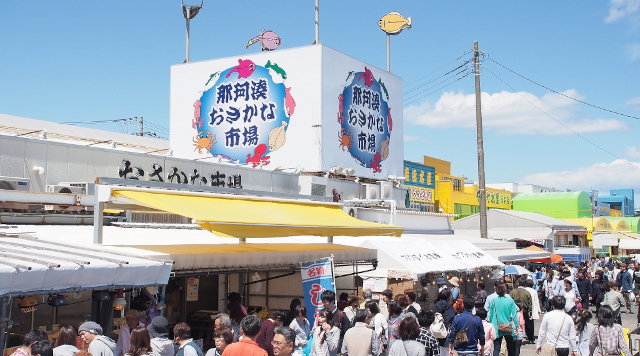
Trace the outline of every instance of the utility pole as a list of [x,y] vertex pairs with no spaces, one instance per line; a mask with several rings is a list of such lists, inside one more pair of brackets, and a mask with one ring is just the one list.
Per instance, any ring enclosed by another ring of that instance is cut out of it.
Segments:
[[478,161],[479,195],[480,221],[480,226],[481,238],[488,238],[487,227],[487,216],[486,199],[485,178],[484,161],[483,138],[482,122],[481,103],[480,74],[479,67],[480,62],[479,57],[480,53],[478,49],[478,42],[474,41],[474,66],[475,84],[476,106],[477,139]]
[[140,117],[139,121],[139,125],[140,135],[142,138],[144,135],[144,126],[143,117]]

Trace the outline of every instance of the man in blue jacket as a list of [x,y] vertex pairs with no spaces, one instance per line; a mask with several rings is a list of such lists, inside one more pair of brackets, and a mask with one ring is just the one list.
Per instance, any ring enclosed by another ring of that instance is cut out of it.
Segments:
[[[465,310],[454,318],[450,329],[450,333],[448,337],[449,351],[450,356],[454,355],[453,346],[455,345],[455,350],[460,354],[472,356],[483,355],[484,353],[485,339],[485,334],[482,321],[479,317],[475,317],[472,313],[475,302],[475,298],[471,296],[465,296],[463,299],[463,303]],[[458,345],[455,344],[455,338],[458,331],[464,331],[466,328],[467,339],[467,343]],[[479,351],[478,349],[478,342],[481,346]]]
[[621,266],[620,271],[617,276],[616,280],[616,284],[618,288],[623,294],[626,301],[627,313],[631,313],[630,307],[630,303],[628,299],[629,294],[633,289],[633,278],[629,272],[627,271],[627,267],[626,263],[622,263]]

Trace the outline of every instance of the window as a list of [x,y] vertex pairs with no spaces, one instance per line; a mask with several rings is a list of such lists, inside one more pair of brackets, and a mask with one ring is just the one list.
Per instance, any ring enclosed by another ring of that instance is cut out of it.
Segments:
[[462,189],[462,181],[458,179],[453,179],[453,190],[456,191],[461,191]]

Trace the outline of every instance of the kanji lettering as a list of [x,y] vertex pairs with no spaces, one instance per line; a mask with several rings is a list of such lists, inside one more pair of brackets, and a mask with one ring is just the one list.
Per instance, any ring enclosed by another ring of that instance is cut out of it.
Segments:
[[258,82],[251,81],[251,97],[253,100],[257,100],[260,98],[267,99],[268,85],[267,81],[264,79],[259,79]]
[[367,137],[366,133],[362,132],[360,132],[357,137],[358,139],[358,148],[362,151],[366,150],[367,141]]
[[243,137],[244,137],[243,144],[244,146],[251,145],[257,145],[259,140],[258,132],[257,130],[257,126],[253,125],[248,128],[246,127],[244,128]]
[[234,86],[234,93],[235,97],[234,98],[234,102],[237,102],[238,98],[244,98],[245,102],[249,100],[249,84],[248,82],[245,82],[241,83],[236,83]]
[[225,104],[229,102],[232,98],[232,88],[231,84],[221,84],[217,89],[217,99],[216,104],[221,104],[219,103]]
[[226,146],[230,147],[234,147],[238,145],[239,143],[239,136],[240,130],[235,128],[231,128],[230,130],[225,133],[226,141]]

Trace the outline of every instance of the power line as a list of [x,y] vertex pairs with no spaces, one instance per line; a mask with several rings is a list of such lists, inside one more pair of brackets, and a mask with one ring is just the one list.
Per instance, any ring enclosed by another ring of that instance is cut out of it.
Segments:
[[426,75],[407,85],[406,87],[410,87],[414,84],[428,77],[434,73],[435,73],[448,66],[456,61],[461,59],[462,58],[466,55],[472,52],[472,50],[465,51],[462,55],[448,63],[439,68],[432,72]]
[[450,74],[458,70],[466,65],[471,61],[469,59],[459,66],[438,77],[435,78],[412,89],[404,91],[405,95],[414,91],[437,80]]
[[596,144],[585,137],[581,135],[569,127],[553,117],[549,114],[540,108],[518,92],[511,86],[499,77],[483,64],[483,67],[508,87],[515,93],[519,95],[523,99],[547,116],[571,132],[585,141],[606,153],[616,158],[621,160],[634,167],[640,169],[640,167],[612,153]]
[[458,76],[465,74],[466,74],[469,69],[470,68],[465,68],[456,73],[454,77],[448,78],[441,81],[415,94],[405,98],[404,99],[403,101],[406,101],[416,97],[417,96],[443,83],[453,79]]
[[490,60],[501,67],[522,78],[530,82],[548,90],[552,92],[570,99],[583,104],[611,113],[626,117],[640,120],[640,118],[611,110],[595,105],[585,102],[562,93],[536,82],[510,69],[499,63],[487,56],[486,59]]
[[405,107],[428,96],[434,93],[451,85],[458,81],[463,79],[467,77],[472,74],[473,74],[473,71],[469,71],[468,73],[454,81],[450,83],[436,89],[412,101],[403,105],[403,107]]

